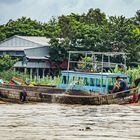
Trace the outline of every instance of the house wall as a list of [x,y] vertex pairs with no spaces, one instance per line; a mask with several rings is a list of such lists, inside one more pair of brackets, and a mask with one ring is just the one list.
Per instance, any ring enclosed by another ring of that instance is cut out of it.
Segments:
[[45,62],[39,62],[41,61],[35,62],[30,62],[30,61],[25,65],[22,64],[22,61],[18,61],[14,66],[16,68],[20,67],[23,68],[21,67],[25,68],[23,67],[30,68],[50,68],[50,66]]
[[[1,56],[6,54],[10,54],[11,56],[20,57],[18,56],[23,57],[24,55],[24,53],[27,57],[39,57],[49,56],[49,46],[44,46],[38,43],[33,42],[19,37],[18,36],[14,36],[0,43],[0,54]],[[35,58],[33,63],[29,61],[26,65],[24,65],[22,60],[17,62],[14,66],[14,67],[15,70],[20,69],[18,70],[22,69],[26,74],[27,72],[27,68],[31,77],[35,75],[38,76],[45,76],[48,71],[50,67],[50,66],[45,63],[43,59],[40,59],[38,60]]]
[[0,56],[7,55],[13,56],[16,57],[21,57],[25,55],[24,51],[0,51]]
[[46,46],[37,48],[26,49],[25,52],[26,56],[35,57],[42,57],[50,55],[49,54],[49,48]]

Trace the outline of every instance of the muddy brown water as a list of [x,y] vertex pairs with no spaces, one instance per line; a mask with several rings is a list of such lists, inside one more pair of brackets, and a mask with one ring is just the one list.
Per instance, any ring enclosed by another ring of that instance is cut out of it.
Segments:
[[0,140],[140,140],[140,106],[127,106],[115,105],[93,106],[67,105],[55,104],[40,103],[36,104],[0,104]]

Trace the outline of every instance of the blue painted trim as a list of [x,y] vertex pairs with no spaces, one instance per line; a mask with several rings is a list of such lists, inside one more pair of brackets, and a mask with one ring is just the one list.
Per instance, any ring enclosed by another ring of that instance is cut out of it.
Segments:
[[[129,78],[129,75],[117,73],[90,73],[82,72],[66,71],[62,71],[62,79],[65,79],[64,78],[65,75],[66,79],[66,84],[64,84],[64,80],[63,80],[62,81],[62,83],[56,87],[67,89],[65,90],[69,89],[84,90],[95,92],[104,93],[108,93],[109,91],[109,80],[111,77],[112,81],[111,85],[114,85],[115,79],[118,76],[125,78]],[[76,76],[79,82],[82,77],[83,80],[83,85],[79,85],[79,84],[74,82],[75,80],[75,78]],[[72,77],[72,81],[73,82],[69,83],[70,78],[68,77]],[[94,82],[94,84],[92,83],[91,82],[91,78]]]

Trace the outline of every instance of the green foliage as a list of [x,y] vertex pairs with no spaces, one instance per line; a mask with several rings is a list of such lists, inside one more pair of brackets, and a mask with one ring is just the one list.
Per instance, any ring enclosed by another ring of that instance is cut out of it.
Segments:
[[37,85],[48,85],[55,86],[59,84],[60,84],[61,80],[61,79],[58,75],[56,78],[56,76],[52,78],[53,77],[47,76],[43,78],[39,78],[39,80],[37,77],[33,77],[35,78],[31,80],[32,79],[28,79],[32,84]]
[[17,77],[23,79],[23,81],[26,81],[29,77],[30,76],[23,74],[25,73],[16,72],[10,69],[10,70],[5,71],[1,72],[0,73],[0,78],[7,82],[8,83],[11,79],[13,77]]
[[126,73],[127,72],[127,68],[123,67],[125,66],[116,65],[114,69],[111,69],[107,71],[110,73]]
[[7,24],[3,25],[0,26],[0,41],[6,39],[4,38],[8,38],[14,35],[29,36],[39,36],[54,37],[58,37],[59,35],[60,30],[57,22],[54,18],[47,23],[44,23],[44,24],[35,20],[31,20],[30,18],[23,17],[21,18],[20,18],[14,21],[15,20],[9,20]]
[[6,71],[12,68],[13,66],[17,61],[18,60],[12,60],[10,56],[8,55],[4,55],[6,56],[2,56],[0,59],[0,72],[5,71]]
[[135,68],[130,68],[129,66],[129,68],[125,70],[126,69],[123,69],[117,65],[116,66],[114,70],[112,70],[112,69],[107,72],[114,73],[124,73],[129,75],[131,79],[131,81],[133,81],[137,79],[138,78],[140,78],[140,66],[139,66]]
[[48,37],[49,38],[61,37],[60,36],[60,32],[61,32],[60,28],[58,24],[58,21],[54,18],[51,19],[51,21],[50,19],[48,23],[44,23],[43,28],[44,36]]
[[87,71],[89,71],[93,70],[93,67],[91,63],[93,62],[92,57],[84,57],[84,59],[83,57],[81,61],[79,61],[78,68],[79,69]]
[[[90,9],[88,12],[81,15],[76,14],[72,14],[65,16],[63,15],[58,18],[58,23],[60,27],[61,33],[61,37],[65,38],[63,39],[65,40],[69,39],[69,44],[65,46],[65,51],[71,50],[75,50],[80,51],[85,50],[106,52],[110,51],[111,52],[125,52],[130,54],[126,56],[128,57],[127,58],[128,62],[133,62],[138,61],[140,48],[140,41],[139,43],[140,38],[139,29],[140,29],[138,24],[134,24],[136,23],[131,21],[138,20],[139,14],[138,10],[137,13],[136,18],[132,19],[126,18],[123,16],[114,17],[112,16],[107,19],[105,14],[100,11],[100,9]],[[58,48],[61,48],[61,43],[58,42],[59,46]],[[113,60],[114,62],[119,59],[117,57]],[[120,58],[119,62],[121,63],[121,62],[123,58]],[[61,55],[58,56],[61,57]],[[54,49],[55,51],[55,46]]]
[[61,64],[64,60],[68,58],[68,54],[66,48],[68,48],[69,44],[69,40],[67,39],[64,40],[54,39],[55,38],[51,39],[50,44],[51,42],[50,55],[51,56],[50,59],[51,61],[56,63],[59,68],[59,64]]
[[138,78],[140,78],[140,66],[137,67],[139,68],[129,68],[126,72],[126,74],[130,75],[132,80],[133,81]]
[[90,8],[87,14],[86,14],[84,22],[90,24],[100,24],[98,25],[103,24],[107,21],[105,13],[102,13],[99,8],[95,9],[95,10],[91,8],[91,10]]
[[140,29],[140,10],[137,10],[136,13],[135,18],[135,22],[139,27]]
[[37,20],[32,20],[29,18],[23,17],[16,20],[17,21],[9,20],[9,22],[1,29],[2,30],[0,31],[5,33],[7,38],[8,38],[14,35],[30,36],[43,36],[44,34],[42,30],[43,28],[41,23],[36,21]]
[[47,76],[43,78],[35,77],[32,79],[30,79],[30,76],[26,74],[16,71],[16,72],[12,70],[8,70],[6,71],[0,72],[0,79],[3,79],[6,83],[10,83],[8,82],[14,77],[20,78],[21,79],[25,82],[34,84],[35,85],[55,85],[53,86],[60,84],[61,79],[58,75],[56,78],[56,76],[52,78],[51,76]]
[[[130,18],[127,18],[123,16],[112,16],[107,18],[105,13],[98,9],[94,9],[90,8],[87,13],[79,14],[72,13],[69,15],[64,15],[57,17],[59,18],[54,18],[50,19],[47,23],[42,23],[35,20],[31,20],[30,18],[23,17],[16,20],[11,20],[6,24],[0,26],[0,41],[5,39],[14,35],[31,36],[44,36],[52,38],[51,42],[50,60],[54,62],[59,64],[68,57],[68,51],[80,51],[85,50],[105,52],[110,51],[123,52],[130,53],[127,56],[127,62],[135,62],[139,61],[140,53],[139,55],[140,47],[140,10],[137,11],[134,17]],[[64,38],[60,41],[58,38]],[[118,58],[114,59],[114,63],[115,62]],[[119,62],[123,61],[120,58]]]

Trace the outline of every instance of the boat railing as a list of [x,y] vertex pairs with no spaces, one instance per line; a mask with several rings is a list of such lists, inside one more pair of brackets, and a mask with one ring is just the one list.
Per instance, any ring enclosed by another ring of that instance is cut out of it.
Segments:
[[93,66],[93,65],[106,67],[107,68],[111,68],[109,67],[115,68],[116,66],[117,65],[125,67],[125,65],[123,64],[110,62],[103,62],[99,61],[93,62],[87,62],[75,61],[71,61],[68,63],[72,63],[83,64],[89,64]]
[[[104,71],[102,70],[106,67],[107,68],[111,68],[111,67],[115,68],[116,65],[120,65],[124,67],[125,69],[126,67],[126,57],[127,53],[121,52],[101,52],[85,51],[69,51],[68,64],[67,69],[69,72],[70,66],[70,64],[74,63],[79,64],[79,63],[87,65],[85,64],[91,64],[93,67],[93,69],[97,69],[97,65],[99,68],[99,65],[102,73]],[[92,58],[92,62],[87,62],[85,59],[85,62],[82,62],[78,60],[74,61],[76,60],[72,60],[72,54],[78,54],[76,55],[81,54],[86,56],[84,57],[90,56]],[[121,55],[124,60],[124,62],[122,63],[112,63],[111,61],[111,57],[117,56],[120,55]],[[105,57],[109,57],[107,59],[107,62],[105,61]],[[101,58],[98,60],[97,61],[97,56]]]

